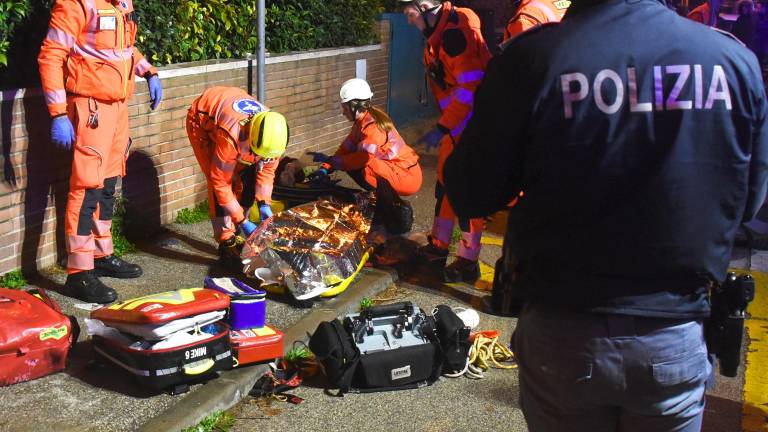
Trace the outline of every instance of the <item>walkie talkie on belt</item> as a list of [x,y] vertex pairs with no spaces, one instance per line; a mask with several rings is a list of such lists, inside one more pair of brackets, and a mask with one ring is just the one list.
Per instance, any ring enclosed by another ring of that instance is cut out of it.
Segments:
[[747,306],[754,298],[755,292],[755,282],[750,274],[738,275],[734,272],[729,272],[724,282],[713,287],[710,292],[710,316],[705,325],[706,339],[708,350],[719,358],[720,374],[729,377],[735,377],[740,363],[745,314]]
[[711,288],[709,297],[711,313],[705,325],[705,337],[708,350],[718,358],[720,366],[720,374],[729,377],[735,377],[741,360],[741,350],[744,328],[744,321],[748,304],[755,299],[755,279],[749,274],[751,268],[752,238],[748,238],[747,273],[738,275],[734,272],[729,272],[724,282],[717,284]]

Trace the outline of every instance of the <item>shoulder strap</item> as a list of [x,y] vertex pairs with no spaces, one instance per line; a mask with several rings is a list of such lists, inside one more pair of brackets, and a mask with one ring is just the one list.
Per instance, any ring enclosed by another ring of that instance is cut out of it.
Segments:
[[[360,352],[356,345],[352,344],[350,349],[345,348],[344,356],[346,360],[341,374],[337,383],[339,390],[337,395],[341,395],[350,391],[352,381],[356,370],[360,360]],[[349,334],[341,322],[335,319],[332,323],[333,328],[341,341],[347,340],[350,336]],[[349,354],[350,358],[347,358],[347,354]]]
[[422,326],[422,331],[429,340],[435,347],[435,357],[433,363],[433,369],[428,381],[428,385],[430,385],[439,379],[442,372],[444,354],[436,330],[436,325],[433,316],[427,316],[427,320],[431,321],[431,325],[426,325]]

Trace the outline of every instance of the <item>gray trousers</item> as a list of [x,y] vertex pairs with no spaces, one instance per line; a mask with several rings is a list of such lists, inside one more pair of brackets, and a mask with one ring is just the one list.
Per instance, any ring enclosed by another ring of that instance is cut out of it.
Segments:
[[652,432],[677,431],[692,432],[700,430],[703,416],[705,385],[711,370],[703,335],[702,321],[573,312],[546,306],[528,304],[522,311],[513,338],[513,345],[520,371],[520,404],[531,432],[576,431],[580,432],[625,431]]

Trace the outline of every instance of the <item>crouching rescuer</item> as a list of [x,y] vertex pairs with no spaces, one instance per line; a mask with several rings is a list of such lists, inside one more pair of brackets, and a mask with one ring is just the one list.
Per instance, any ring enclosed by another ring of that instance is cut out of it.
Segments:
[[137,24],[131,0],[121,2],[102,0],[57,0],[52,10],[48,33],[43,42],[38,60],[45,99],[52,119],[51,130],[52,142],[61,150],[74,152],[66,211],[65,228],[68,262],[64,294],[87,302],[108,303],[118,299],[115,290],[103,284],[97,277],[136,278],[143,273],[138,265],[128,263],[113,255],[111,227],[118,178],[125,175],[125,165],[130,145],[129,131],[128,100],[134,90],[134,75],[145,77],[148,83],[151,109],[155,110],[162,98],[162,88],[156,71],[133,45],[137,30]]
[[221,263],[227,267],[240,270],[240,254],[245,238],[237,234],[238,229],[246,238],[255,231],[256,225],[248,219],[239,199],[244,187],[240,175],[248,166],[255,166],[255,197],[261,221],[272,217],[271,198],[275,174],[280,158],[285,151],[289,135],[288,126],[283,115],[270,110],[242,89],[229,87],[213,87],[208,89],[191,104],[186,121],[186,130],[196,158],[207,180],[209,211],[215,239],[219,242],[219,254]]
[[[374,223],[380,223],[392,234],[399,234],[409,231],[412,220],[411,206],[399,197],[413,195],[420,189],[422,182],[422,173],[418,160],[418,154],[404,142],[388,115],[371,104],[372,92],[368,83],[364,80],[355,78],[345,82],[340,89],[341,107],[345,118],[353,122],[352,130],[332,157],[322,153],[310,152],[315,162],[322,162],[321,168],[309,175],[311,179],[326,176],[334,170],[344,170],[362,189],[375,191],[377,200]],[[398,208],[406,209],[407,215],[400,214]]]

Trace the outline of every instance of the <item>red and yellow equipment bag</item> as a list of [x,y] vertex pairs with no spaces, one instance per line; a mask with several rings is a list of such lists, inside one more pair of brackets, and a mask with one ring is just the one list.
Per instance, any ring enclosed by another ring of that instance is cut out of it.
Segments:
[[274,360],[283,356],[283,333],[266,324],[264,327],[250,329],[234,330],[230,331],[230,339],[232,346],[234,367],[252,363],[270,361]]
[[214,290],[202,288],[189,288],[155,294],[133,299],[125,300],[97,310],[91,313],[91,318],[97,319],[106,323],[117,322],[136,324],[156,324],[168,322],[177,319],[228,308],[231,300],[228,295]]
[[0,288],[0,387],[34,379],[63,370],[66,365],[67,356],[72,345],[76,342],[79,331],[76,319],[62,314],[59,305],[48,297],[43,290],[29,292]]

